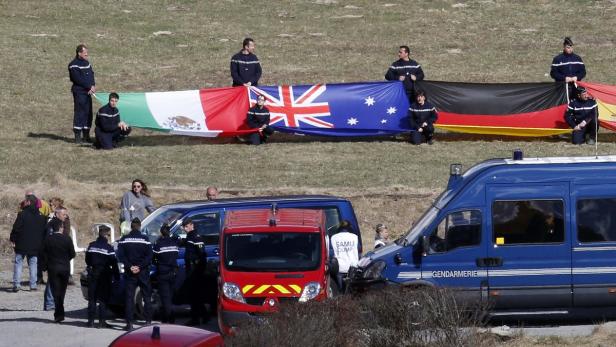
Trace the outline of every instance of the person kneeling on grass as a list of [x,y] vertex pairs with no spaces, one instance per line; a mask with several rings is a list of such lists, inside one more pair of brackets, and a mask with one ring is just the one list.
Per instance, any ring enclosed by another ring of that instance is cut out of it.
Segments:
[[97,113],[95,123],[96,127],[95,131],[96,137],[95,147],[99,149],[112,149],[130,133],[131,129],[126,123],[121,121],[119,111],[116,107],[120,96],[116,93],[112,92],[109,96],[109,100],[108,104],[100,108]]
[[274,133],[269,125],[270,119],[270,113],[265,104],[265,97],[262,95],[258,95],[257,99],[257,103],[254,107],[250,108],[247,114],[247,123],[249,128],[259,130],[249,135],[250,143],[253,145],[258,145],[267,142],[267,137]]
[[426,100],[425,92],[419,90],[416,94],[416,102],[412,103],[408,111],[408,115],[410,126],[412,130],[410,139],[413,144],[418,145],[426,141],[429,145],[433,145],[434,125],[438,117],[436,109],[433,105]]

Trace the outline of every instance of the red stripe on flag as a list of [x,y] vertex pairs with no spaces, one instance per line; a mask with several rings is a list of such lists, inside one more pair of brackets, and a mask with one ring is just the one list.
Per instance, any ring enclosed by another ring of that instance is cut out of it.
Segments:
[[610,104],[616,104],[616,86],[610,85],[582,82],[578,82],[578,85],[582,86],[586,88],[591,96],[604,102]]
[[476,126],[534,128],[541,128],[564,129],[569,127],[564,119],[564,115],[567,105],[562,105],[555,107],[540,111],[525,113],[502,115],[485,115],[459,114],[439,111],[438,115],[438,119],[436,123],[440,125],[453,125]]
[[218,136],[234,136],[249,133],[255,131],[248,128],[245,121],[249,105],[248,89],[244,87],[230,87],[226,88],[209,88],[200,90],[200,97],[206,120],[206,124],[209,130],[218,130],[223,132]]

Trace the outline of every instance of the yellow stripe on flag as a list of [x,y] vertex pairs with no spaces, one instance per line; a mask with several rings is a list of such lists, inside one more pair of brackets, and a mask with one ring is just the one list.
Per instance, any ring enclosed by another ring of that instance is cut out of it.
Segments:
[[601,101],[602,100],[596,100],[598,105],[599,119],[603,121],[610,122],[616,122],[616,105],[609,104]]
[[249,284],[249,285],[244,286],[242,289],[242,293],[245,294],[256,285]]
[[483,126],[448,125],[443,125],[435,124],[434,126],[438,128],[450,131],[457,132],[477,134],[500,135],[525,137],[550,136],[571,133],[571,129],[538,128],[527,128],[505,127]]
[[281,285],[273,285],[273,287],[277,289],[280,293],[285,294],[289,294],[291,293],[288,289]]
[[301,287],[298,285],[293,284],[289,285],[290,289],[291,287],[295,292],[299,294],[301,291]]

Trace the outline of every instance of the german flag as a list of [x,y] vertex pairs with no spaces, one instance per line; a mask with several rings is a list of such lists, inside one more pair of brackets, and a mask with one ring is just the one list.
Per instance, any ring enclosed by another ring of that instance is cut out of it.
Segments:
[[599,117],[599,122],[600,126],[616,132],[616,86],[593,83],[578,82],[578,85],[585,87],[590,95],[594,97],[598,105]]
[[418,90],[426,91],[427,99],[438,109],[438,119],[435,126],[445,130],[468,133],[531,137],[555,135],[572,132],[564,119],[564,114],[567,106],[566,83],[514,83],[500,84],[468,83],[433,81],[421,81],[416,84]]

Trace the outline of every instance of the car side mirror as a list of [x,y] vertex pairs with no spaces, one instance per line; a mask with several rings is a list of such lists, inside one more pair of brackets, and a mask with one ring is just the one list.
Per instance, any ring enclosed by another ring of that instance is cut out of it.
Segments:
[[430,244],[429,237],[424,235],[421,240],[422,240],[422,256],[427,256],[429,252],[430,248]]

